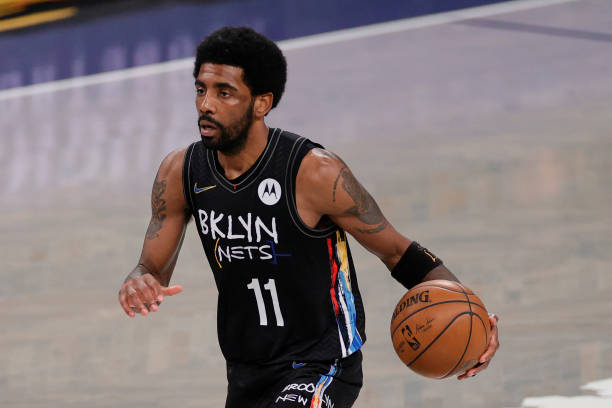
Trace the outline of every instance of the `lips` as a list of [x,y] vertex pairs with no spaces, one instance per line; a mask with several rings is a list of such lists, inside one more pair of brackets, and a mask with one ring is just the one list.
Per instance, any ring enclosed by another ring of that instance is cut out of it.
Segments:
[[203,120],[199,122],[200,132],[202,136],[207,137],[212,137],[216,131],[219,129],[216,125],[211,122],[204,120]]
[[209,121],[205,120],[200,120],[199,123],[200,127],[211,128],[215,128],[216,130],[217,126],[215,124]]

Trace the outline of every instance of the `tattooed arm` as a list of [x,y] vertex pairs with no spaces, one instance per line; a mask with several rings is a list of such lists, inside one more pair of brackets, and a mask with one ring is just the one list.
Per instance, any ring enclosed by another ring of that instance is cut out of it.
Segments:
[[[384,216],[373,198],[357,180],[343,161],[334,154],[321,149],[313,149],[305,157],[299,169],[296,184],[296,200],[299,214],[303,222],[312,227],[316,227],[324,216],[328,216],[333,222],[351,234],[367,249],[378,256],[390,270],[395,266],[411,243],[409,239],[397,232]],[[487,367],[499,346],[497,325],[498,317],[490,314],[491,336],[488,347],[479,359],[480,363],[457,377],[461,380],[473,376]],[[423,281],[441,279],[459,281],[444,265],[439,265],[425,275]]]
[[183,240],[189,215],[182,185],[182,169],[184,160],[185,148],[171,153],[164,159],[160,166],[153,184],[151,199],[152,216],[145,237],[140,259],[138,264],[127,277],[119,293],[119,301],[125,312],[132,318],[135,309],[145,316],[149,310],[156,311],[164,296],[174,295],[183,289],[179,286],[166,287],[170,281]]
[[[337,155],[322,149],[313,149],[305,156],[298,172],[296,184],[296,200],[299,214],[303,222],[314,229],[326,215],[336,224],[355,237],[364,247],[377,256],[391,271],[412,242],[395,229],[388,221],[373,198],[354,176],[346,164]],[[425,280],[437,279],[458,280],[444,265],[440,265],[426,275]]]

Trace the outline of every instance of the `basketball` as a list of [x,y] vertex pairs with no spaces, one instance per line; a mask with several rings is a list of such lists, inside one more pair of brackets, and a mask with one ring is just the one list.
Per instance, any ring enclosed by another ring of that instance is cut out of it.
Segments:
[[411,288],[400,300],[394,310],[391,321],[391,335],[394,348],[400,359],[411,369],[417,373],[426,377],[440,379],[463,373],[477,364],[479,358],[487,348],[490,335],[490,324],[487,311],[482,301],[468,288],[456,282],[441,280],[433,280],[424,282]]

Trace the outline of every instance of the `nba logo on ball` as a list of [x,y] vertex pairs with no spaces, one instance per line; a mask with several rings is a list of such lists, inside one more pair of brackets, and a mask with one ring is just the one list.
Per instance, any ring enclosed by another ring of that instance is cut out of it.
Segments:
[[267,178],[260,183],[258,189],[258,195],[260,199],[264,204],[269,205],[273,205],[277,203],[281,197],[281,188],[279,182],[271,178]]

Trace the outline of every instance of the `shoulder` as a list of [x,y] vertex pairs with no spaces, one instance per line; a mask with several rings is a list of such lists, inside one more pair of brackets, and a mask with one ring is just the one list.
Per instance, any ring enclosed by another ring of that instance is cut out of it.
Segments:
[[336,179],[342,170],[347,168],[346,164],[339,156],[332,152],[321,148],[315,147],[308,152],[304,157],[301,164],[298,175],[303,177],[304,180],[310,182],[307,184],[324,185]]
[[157,172],[153,187],[152,198],[159,199],[163,198],[170,208],[174,208],[181,209],[186,207],[186,201],[183,189],[183,182],[182,173],[187,147],[171,151],[162,161]]
[[178,179],[182,179],[182,171],[185,159],[185,154],[188,148],[189,147],[184,147],[175,150],[167,154],[160,164],[158,172],[158,176],[164,176],[173,178],[178,177]]
[[337,212],[341,206],[345,206],[345,203],[340,200],[342,197],[340,180],[350,171],[344,161],[337,154],[321,148],[313,148],[306,155],[302,161],[298,173],[296,185],[296,192],[301,203],[309,208],[323,214],[333,214]]

